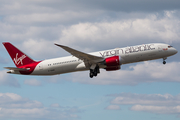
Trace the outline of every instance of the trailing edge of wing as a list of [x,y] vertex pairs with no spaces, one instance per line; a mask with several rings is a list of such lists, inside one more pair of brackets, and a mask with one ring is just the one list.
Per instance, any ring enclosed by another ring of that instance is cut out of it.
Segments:
[[61,45],[57,44],[54,44],[62,48],[66,51],[70,53],[72,55],[84,61],[86,61],[94,63],[103,61],[105,59],[102,57],[100,57],[92,55],[85,53],[79,51],[66,46]]
[[26,71],[30,69],[17,68],[15,67],[3,67],[6,69],[18,71]]

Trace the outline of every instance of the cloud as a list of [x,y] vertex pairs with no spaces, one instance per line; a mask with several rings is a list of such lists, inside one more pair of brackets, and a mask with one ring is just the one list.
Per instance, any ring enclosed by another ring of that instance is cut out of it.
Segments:
[[[158,42],[156,41],[170,43],[174,41],[178,41],[180,39],[179,32],[180,31],[177,25],[179,23],[179,19],[175,18],[173,14],[174,14],[173,11],[166,11],[164,17],[160,19],[158,19],[158,15],[154,14],[151,14],[143,18],[139,18],[122,20],[117,20],[110,22],[104,22],[88,23],[90,22],[85,23],[81,23],[73,25],[66,29],[62,30],[62,34],[60,39],[59,42],[64,41],[65,41],[65,44],[73,46],[79,46],[76,44],[82,44],[85,46],[89,45],[92,46],[96,45],[96,47],[102,43],[103,43],[103,46],[109,45],[109,44],[114,46],[117,45],[121,44],[130,45],[134,45],[140,43],[144,43],[144,39],[147,42]],[[135,40],[137,41],[132,41]],[[88,40],[88,45],[87,43]]]
[[104,109],[111,110],[120,110],[120,109],[119,105],[110,105]]
[[35,79],[31,79],[29,80],[25,80],[24,83],[25,84],[33,86],[41,86],[43,84],[41,82]]
[[41,25],[46,26],[48,25],[53,26],[56,24],[63,23],[65,24],[70,23],[76,23],[71,20],[73,19],[75,21],[82,20],[80,21],[84,21],[91,16],[92,17],[94,17],[100,14],[101,12],[99,11],[98,13],[98,11],[94,14],[93,14],[89,12],[79,11],[81,12],[71,11],[59,11],[61,12],[53,13],[37,13],[27,14],[13,15],[5,17],[3,20],[8,22],[9,23],[21,25],[25,25],[36,24],[37,26]]
[[60,107],[60,105],[56,103],[52,104],[51,103],[51,107],[58,108]]
[[159,94],[148,94],[150,95],[144,94],[140,94],[124,93],[120,93],[122,94],[113,95],[111,96],[115,96],[115,100],[114,98],[111,102],[113,104],[130,105],[138,104],[139,105],[149,105],[166,106],[172,106],[176,105],[175,106],[180,104],[180,95],[175,96],[168,94],[163,94],[165,95]]
[[[26,53],[36,59],[42,59],[61,56],[70,55],[63,50],[62,50],[54,46],[53,43],[57,43],[69,46],[82,51],[86,52],[90,52],[118,47],[123,47],[133,45],[149,43],[156,42],[175,43],[179,43],[180,38],[179,19],[177,16],[179,13],[178,9],[173,11],[165,11],[161,13],[151,13],[147,14],[141,13],[112,13],[116,15],[112,16],[106,12],[99,11],[94,17],[94,12],[87,12],[68,11],[57,13],[36,13],[20,14],[10,15],[3,17],[3,20],[0,20],[0,28],[1,26],[0,34],[1,40],[5,41],[9,40],[18,47],[22,49]],[[63,20],[70,24],[63,24],[60,19],[65,19]],[[89,18],[95,18],[100,20],[89,20]],[[72,20],[78,20],[75,21],[71,23]],[[66,16],[66,13],[71,14]],[[99,18],[96,16],[102,16]]]
[[[176,0],[168,1],[170,0],[164,0],[163,2],[160,0],[150,0],[152,1],[146,0],[135,0],[137,1],[129,0],[110,0],[112,1],[106,0],[107,1],[99,0],[93,0],[89,1],[85,0],[75,0],[77,1],[69,0],[64,1],[60,0],[61,1],[53,0],[49,1],[45,0],[44,1],[40,0],[34,1],[36,0],[25,0],[27,1],[20,0],[14,1],[10,0],[12,1],[1,1],[2,3],[0,11],[6,10],[8,10],[4,12],[7,14],[14,13],[18,13],[18,12],[22,13],[34,11],[45,12],[43,11],[48,12],[63,11],[69,9],[73,10],[74,11],[87,11],[96,10],[113,11],[117,12],[120,11],[129,12],[136,11],[152,12],[157,11],[170,10],[179,9],[179,6],[180,2]],[[24,11],[21,11],[21,9],[24,9]]]
[[137,1],[129,0],[120,0],[104,1],[100,0],[96,1],[95,0],[89,1],[83,1],[81,0],[81,2],[82,2],[88,7],[99,9],[115,11],[123,11],[127,12],[138,11],[153,12],[155,11],[170,10],[179,9],[178,4],[179,6],[180,2],[175,0],[171,1],[166,0],[162,2],[161,0],[154,0],[150,1],[146,0],[135,0]]
[[18,81],[13,77],[7,73],[6,74],[7,70],[2,70],[4,71],[0,71],[0,86],[7,86],[16,87],[20,87],[20,85]]
[[143,94],[125,93],[119,93],[121,94],[117,94],[107,95],[113,97],[112,101],[111,99],[111,104],[118,106],[119,105],[132,105],[132,108],[131,106],[130,110],[135,111],[141,111],[153,113],[162,114],[180,114],[180,94],[174,96],[170,94],[163,94],[165,95],[159,94]]
[[139,105],[135,105],[131,107],[130,110],[137,111],[143,111],[152,113],[165,114],[180,114],[180,106],[169,107],[163,106],[151,106]]
[[74,107],[67,107],[57,108],[57,104],[53,104],[51,105],[54,106],[56,105],[56,108],[50,108],[43,106],[44,105],[40,102],[35,100],[31,100],[27,98],[24,98],[17,94],[13,93],[0,93],[0,119],[21,119],[26,119],[30,120],[30,119],[34,120],[39,119],[48,119],[46,120],[54,119],[56,120],[61,119],[63,120],[74,119],[78,118],[78,115],[75,114],[81,111],[78,108]]
[[12,93],[0,93],[0,99],[1,97],[0,102],[1,110],[5,108],[6,109],[13,109],[17,108],[20,109],[18,108],[23,109],[31,109],[35,107],[37,108],[41,108],[43,107],[42,103],[41,103],[37,101],[32,101],[26,98],[23,98],[19,95]]

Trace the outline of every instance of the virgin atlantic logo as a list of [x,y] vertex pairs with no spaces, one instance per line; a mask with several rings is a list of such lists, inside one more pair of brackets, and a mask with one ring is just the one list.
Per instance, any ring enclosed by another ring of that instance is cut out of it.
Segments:
[[22,55],[22,56],[18,58],[18,53],[16,53],[16,58],[14,58],[14,61],[16,65],[19,65],[21,63],[22,66],[23,64],[23,59],[26,58],[26,55]]

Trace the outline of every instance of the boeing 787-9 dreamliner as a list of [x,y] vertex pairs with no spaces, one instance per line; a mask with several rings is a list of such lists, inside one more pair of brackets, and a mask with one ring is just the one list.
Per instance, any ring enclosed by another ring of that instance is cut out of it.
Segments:
[[17,48],[10,43],[8,42],[3,42],[3,44],[7,50],[13,61],[16,66],[17,67],[5,67],[5,68],[10,70],[6,73],[29,75],[52,75],[68,73],[72,72],[89,70],[90,71],[89,76],[92,78],[100,73],[100,68],[104,69],[107,71],[112,71],[119,70],[123,64],[134,63],[136,62],[152,60],[157,59],[163,59],[163,64],[166,64],[166,61],[167,57],[171,56],[177,53],[178,51],[170,45],[161,43],[155,43],[132,46],[121,48],[117,48],[109,50],[102,51],[90,53],[85,53],[63,45],[55,44],[71,54],[71,56],[51,59],[39,61],[35,61],[31,58],[22,52]]

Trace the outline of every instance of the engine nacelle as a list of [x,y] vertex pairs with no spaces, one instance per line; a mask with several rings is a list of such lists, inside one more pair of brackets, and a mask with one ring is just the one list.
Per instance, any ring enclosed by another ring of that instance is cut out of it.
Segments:
[[113,71],[121,69],[120,68],[120,66],[114,66],[112,67],[107,67],[105,68],[107,72],[108,71]]
[[106,58],[105,61],[106,69],[105,67],[106,71],[108,71],[119,70],[120,68],[121,63],[120,62],[121,59],[120,56],[114,56],[112,57]]

